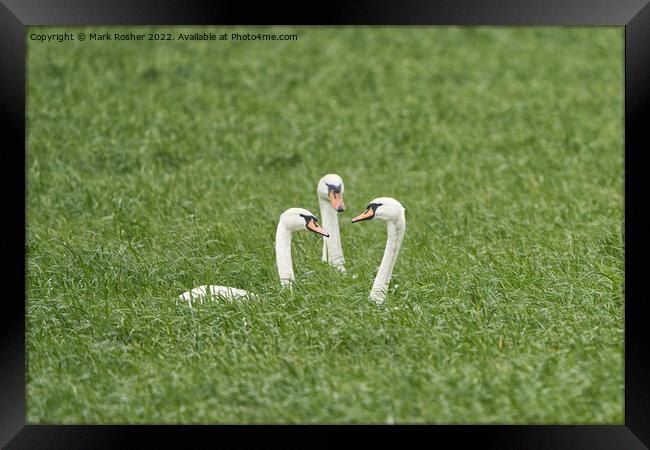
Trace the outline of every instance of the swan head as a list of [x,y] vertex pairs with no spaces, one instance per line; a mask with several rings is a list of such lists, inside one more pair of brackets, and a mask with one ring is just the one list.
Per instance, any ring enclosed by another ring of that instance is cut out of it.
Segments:
[[320,199],[331,202],[332,208],[338,212],[342,212],[346,209],[343,200],[344,186],[342,178],[336,174],[329,174],[322,177],[319,181],[317,189],[317,193]]
[[308,210],[301,208],[290,208],[280,215],[280,224],[288,230],[292,232],[306,230],[328,237],[329,235],[326,230],[325,230],[319,226],[317,218]]
[[372,200],[368,205],[363,213],[353,218],[352,221],[354,223],[375,218],[389,222],[397,222],[404,217],[405,208],[401,204],[400,202],[393,198],[387,197],[380,197]]

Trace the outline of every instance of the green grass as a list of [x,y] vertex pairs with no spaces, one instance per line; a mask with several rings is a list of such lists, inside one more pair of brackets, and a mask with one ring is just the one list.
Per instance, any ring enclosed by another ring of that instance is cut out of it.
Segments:
[[[543,28],[365,27],[361,28],[295,28],[297,42],[28,42],[27,256],[27,421],[36,423],[623,423],[623,248],[623,28]],[[274,260],[274,238],[278,215],[288,207],[301,206],[319,215],[315,189],[319,177],[333,171],[345,178],[347,211],[339,217],[349,277],[320,263],[321,241],[315,234],[299,233],[294,237],[294,264],[298,285],[293,294],[280,291]],[[395,196],[407,209],[407,229],[386,304],[379,308],[366,299],[386,241],[383,222],[349,223],[374,196]],[[259,301],[208,303],[193,308],[174,303],[178,293],[209,282],[265,293]]]

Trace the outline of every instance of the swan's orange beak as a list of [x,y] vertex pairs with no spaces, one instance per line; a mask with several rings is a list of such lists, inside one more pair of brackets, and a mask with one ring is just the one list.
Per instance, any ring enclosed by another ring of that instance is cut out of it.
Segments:
[[361,214],[353,218],[352,221],[353,223],[365,220],[368,220],[373,218],[375,214],[373,208],[369,208]]
[[307,222],[306,226],[309,230],[329,238],[329,234],[322,228],[312,219]]
[[345,206],[340,192],[335,192],[334,190],[330,190],[328,196],[333,208],[338,212],[342,212],[345,210]]

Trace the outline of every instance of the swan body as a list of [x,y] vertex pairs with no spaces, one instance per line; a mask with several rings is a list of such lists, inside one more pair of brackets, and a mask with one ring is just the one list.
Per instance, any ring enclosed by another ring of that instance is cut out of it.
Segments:
[[[281,214],[276,231],[276,262],[281,285],[290,289],[292,284],[295,280],[293,269],[291,253],[291,246],[292,234],[297,231],[308,230],[327,237],[328,233],[318,225],[316,217],[306,209],[298,208],[290,208]],[[216,297],[228,299],[250,297],[256,297],[256,295],[246,290],[218,285],[203,285],[179,295],[179,298],[188,302],[190,306],[193,300],[198,299],[202,300],[206,297]]]
[[323,240],[323,247],[322,260],[333,266],[342,272],[345,272],[345,262],[342,250],[338,219],[337,214],[345,210],[345,206],[343,201],[344,185],[342,178],[336,174],[327,174],[320,179],[317,186],[317,194],[320,206],[323,227],[329,232],[329,238]]
[[203,300],[204,297],[212,296],[226,298],[230,299],[233,298],[250,297],[249,296],[253,297],[254,295],[245,290],[225,286],[213,285],[202,285],[178,296],[183,300],[190,302],[193,298]]
[[371,290],[369,296],[371,300],[378,304],[382,304],[385,300],[393,270],[402,242],[406,230],[405,209],[401,203],[393,198],[387,197],[380,197],[371,201],[364,212],[351,220],[354,223],[375,218],[387,222],[387,242],[382,260]]

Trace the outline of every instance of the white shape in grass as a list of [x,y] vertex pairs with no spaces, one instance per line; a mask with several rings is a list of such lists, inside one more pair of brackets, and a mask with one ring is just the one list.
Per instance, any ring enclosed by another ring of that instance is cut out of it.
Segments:
[[327,174],[320,179],[317,186],[317,193],[323,226],[329,233],[329,238],[323,240],[323,245],[322,260],[336,268],[345,274],[345,263],[342,248],[337,214],[345,210],[345,206],[343,201],[344,185],[342,178],[336,174]]
[[[317,220],[309,210],[299,208],[290,208],[281,215],[276,232],[276,262],[281,286],[291,288],[291,284],[295,281],[292,263],[291,246],[292,234],[297,231],[308,230],[327,237],[328,233],[317,224]],[[188,302],[191,308],[192,301],[199,300],[203,302],[204,297],[218,297],[227,299],[249,297],[256,297],[251,293],[241,289],[217,285],[203,285],[179,295],[179,298]]]
[[190,307],[193,300],[199,299],[202,303],[204,297],[208,297],[208,290],[211,298],[215,297],[229,299],[247,297],[254,297],[254,295],[244,290],[225,286],[213,285],[203,285],[184,293],[179,296],[180,299],[187,301]]
[[374,218],[387,222],[387,241],[382,261],[375,279],[369,296],[371,300],[380,306],[384,302],[394,267],[405,232],[406,225],[405,214],[405,209],[400,202],[393,198],[387,197],[379,197],[370,202],[367,209],[360,215],[352,219],[353,223]]

